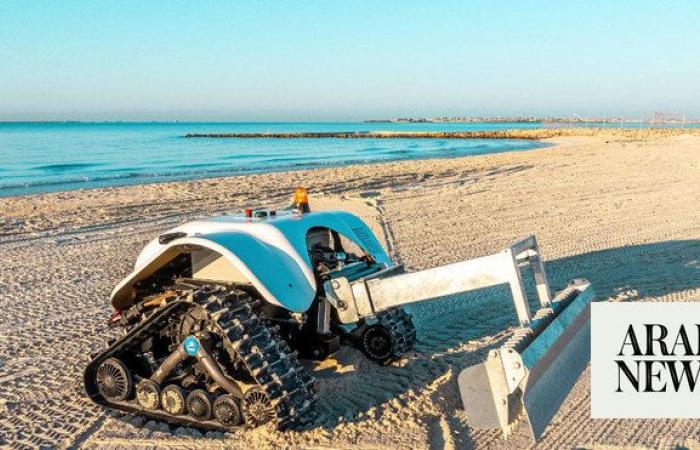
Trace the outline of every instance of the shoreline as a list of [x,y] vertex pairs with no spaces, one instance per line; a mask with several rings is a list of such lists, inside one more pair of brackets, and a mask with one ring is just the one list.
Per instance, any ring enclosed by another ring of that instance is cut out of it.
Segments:
[[[700,129],[655,129],[561,128],[559,129],[539,129],[481,132],[376,132],[359,135],[353,132],[353,136],[362,138],[393,139],[407,138],[444,139],[455,138],[468,139],[487,136],[493,139],[509,140],[532,143],[535,148],[518,148],[498,149],[488,152],[478,151],[456,155],[422,155],[418,154],[403,158],[380,158],[364,160],[330,161],[322,161],[275,167],[248,168],[244,170],[233,167],[168,174],[151,173],[135,174],[104,179],[80,179],[48,183],[6,186],[0,189],[0,198],[33,197],[45,194],[100,189],[106,189],[211,179],[234,178],[259,175],[348,167],[411,161],[434,161],[459,158],[472,158],[490,154],[527,152],[531,150],[539,150],[552,144],[547,141],[560,138],[595,137],[609,139],[645,139],[685,135],[700,136]],[[291,139],[307,133],[282,133],[281,137]],[[270,134],[244,134],[251,138],[269,138]],[[331,134],[341,137],[336,133],[312,133],[318,138],[323,138]]]
[[[185,174],[177,175],[142,175],[99,180],[84,180],[72,182],[56,183],[55,185],[64,188],[41,190],[51,185],[43,184],[32,186],[18,186],[0,187],[0,199],[56,193],[100,189],[107,189],[167,183],[171,183],[224,178],[233,178],[257,175],[273,174],[355,166],[363,166],[377,164],[385,164],[414,161],[422,161],[445,160],[476,157],[484,155],[517,152],[523,152],[542,149],[552,145],[538,139],[530,139],[531,146],[527,148],[520,148],[514,147],[486,152],[478,152],[453,156],[433,155],[425,155],[421,157],[412,158],[359,161],[355,160],[345,161],[312,162],[306,164],[298,164],[294,166],[251,169],[238,171],[234,169],[220,169],[200,172],[190,175]],[[17,191],[29,190],[35,188],[36,192],[13,193]]]
[[268,171],[264,170],[239,173],[215,173],[210,176],[206,175],[179,179],[149,181],[142,183],[128,183],[134,178],[124,178],[124,183],[107,186],[81,187],[73,189],[58,190],[9,195],[3,195],[0,188],[0,207],[4,200],[27,198],[34,198],[53,195],[69,195],[73,193],[98,193],[102,191],[109,191],[146,188],[153,186],[188,184],[234,181],[241,178],[254,177],[277,176],[312,173],[324,171],[330,171],[358,169],[375,166],[385,166],[397,164],[409,164],[413,163],[422,164],[435,161],[455,161],[513,153],[528,153],[555,147],[559,143],[538,139],[531,139],[537,142],[537,146],[523,149],[511,149],[487,153],[442,157],[431,157],[411,159],[394,159],[381,161],[353,162],[342,164],[319,165],[315,167],[305,167],[281,168]]

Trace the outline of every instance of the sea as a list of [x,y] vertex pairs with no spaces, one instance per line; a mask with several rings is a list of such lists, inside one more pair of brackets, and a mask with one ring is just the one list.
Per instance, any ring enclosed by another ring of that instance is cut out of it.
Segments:
[[263,123],[105,122],[0,122],[0,197],[94,188],[282,171],[405,160],[447,158],[532,149],[543,145],[533,141],[502,139],[341,139],[334,138],[298,139],[280,139],[268,138],[240,139],[184,138],[187,133],[251,132],[262,133],[323,131],[472,131],[541,128],[541,123],[298,123]]

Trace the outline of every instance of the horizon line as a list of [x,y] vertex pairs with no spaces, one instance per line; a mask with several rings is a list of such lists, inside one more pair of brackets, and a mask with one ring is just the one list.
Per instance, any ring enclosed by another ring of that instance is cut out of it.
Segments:
[[142,123],[238,123],[256,124],[275,123],[416,123],[506,123],[510,122],[519,123],[555,122],[574,123],[695,123],[700,122],[696,116],[684,116],[682,120],[677,118],[665,119],[641,118],[637,119],[620,116],[585,117],[579,116],[574,117],[560,116],[509,116],[439,116],[433,117],[403,117],[372,119],[340,120],[215,120],[160,119],[144,120],[135,119],[115,120],[86,120],[66,119],[0,120],[0,124],[77,124]]

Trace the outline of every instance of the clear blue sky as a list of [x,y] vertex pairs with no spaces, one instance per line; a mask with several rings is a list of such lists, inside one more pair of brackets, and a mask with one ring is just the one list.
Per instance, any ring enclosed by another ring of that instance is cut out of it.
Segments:
[[651,110],[678,112],[700,118],[700,2],[694,1],[390,1],[197,1],[1,0],[0,5],[0,120],[26,119],[139,120],[345,120],[400,116],[465,115],[648,115]]

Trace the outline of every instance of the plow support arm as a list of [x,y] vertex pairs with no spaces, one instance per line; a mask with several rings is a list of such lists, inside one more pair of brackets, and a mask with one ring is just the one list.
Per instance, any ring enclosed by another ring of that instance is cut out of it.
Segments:
[[[501,252],[465,261],[411,273],[396,274],[401,267],[391,267],[366,277],[351,281],[342,277],[329,280],[325,285],[327,301],[336,307],[341,322],[351,323],[394,307],[503,284],[509,285],[520,325],[501,349],[491,350],[485,362],[463,369],[458,378],[461,397],[472,428],[501,428],[506,437],[522,416],[527,416],[535,441],[541,436],[590,360],[590,303],[595,300],[595,293],[589,282],[583,279],[575,280],[552,298],[536,239],[531,236],[514,243]],[[520,267],[528,262],[532,265],[540,306],[535,314],[531,314],[524,287]]]
[[330,302],[337,308],[342,323],[352,323],[362,318],[399,306],[503,284],[509,285],[518,318],[521,325],[528,325],[532,319],[519,266],[528,263],[532,264],[539,299],[542,307],[549,307],[551,303],[551,295],[536,239],[533,235],[512,244],[503,251],[490,255],[420,271],[395,275],[396,268],[390,268],[359,280],[351,281],[345,278],[336,278],[326,282],[326,293]]

